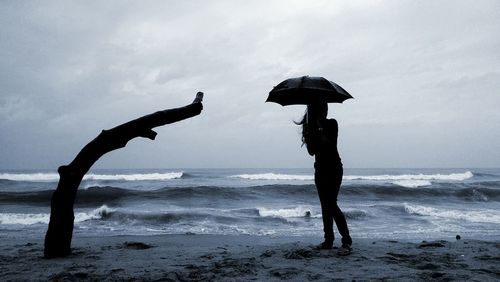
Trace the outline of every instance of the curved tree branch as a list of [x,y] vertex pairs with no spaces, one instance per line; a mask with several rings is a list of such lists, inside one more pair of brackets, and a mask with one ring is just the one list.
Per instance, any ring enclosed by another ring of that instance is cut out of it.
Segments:
[[47,232],[45,238],[45,243],[44,254],[46,258],[61,257],[71,254],[71,243],[74,224],[74,213],[73,208],[77,190],[84,176],[98,159],[108,152],[125,147],[130,140],[139,137],[148,138],[154,140],[157,134],[152,129],[156,127],[180,121],[200,114],[203,108],[201,102],[204,93],[199,92],[195,101],[191,104],[184,107],[159,111],[128,122],[108,130],[104,130],[93,140],[84,147],[70,164],[66,165],[60,166],[58,170],[60,177],[58,185],[52,196],[51,203],[51,214]]

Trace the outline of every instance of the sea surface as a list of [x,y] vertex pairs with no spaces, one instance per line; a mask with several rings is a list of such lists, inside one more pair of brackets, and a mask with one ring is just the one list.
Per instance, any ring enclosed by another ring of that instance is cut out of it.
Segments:
[[[75,205],[75,232],[76,236],[97,235],[212,234],[239,234],[285,236],[322,236],[322,225],[319,201],[313,180],[313,169],[156,169],[122,170],[93,170],[86,175],[79,189]],[[466,169],[345,169],[343,182],[339,197],[339,204],[346,216],[353,238],[404,239],[449,239],[459,235],[463,238],[494,240],[500,239],[500,169]],[[14,170],[0,171],[0,236],[15,236],[21,232],[25,235],[41,236],[45,234],[50,215],[50,198],[60,178],[55,171]]]

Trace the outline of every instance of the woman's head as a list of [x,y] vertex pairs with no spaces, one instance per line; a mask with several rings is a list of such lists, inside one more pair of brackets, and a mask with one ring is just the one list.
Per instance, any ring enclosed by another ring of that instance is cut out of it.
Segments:
[[314,104],[308,104],[306,114],[308,115],[308,119],[313,120],[319,120],[326,119],[328,112],[328,108],[327,103],[318,103]]

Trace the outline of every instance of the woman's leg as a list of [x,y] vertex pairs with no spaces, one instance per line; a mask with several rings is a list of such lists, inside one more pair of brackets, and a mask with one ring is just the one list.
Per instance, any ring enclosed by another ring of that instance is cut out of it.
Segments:
[[335,201],[335,205],[333,209],[333,217],[337,226],[338,230],[342,237],[342,244],[345,244],[352,245],[352,240],[350,236],[348,226],[344,215],[341,210],[338,206],[336,202]]
[[332,209],[332,216],[342,237],[342,244],[346,244],[350,245],[352,244],[352,240],[350,236],[348,226],[344,215],[337,203],[337,199],[338,195],[341,185],[343,174],[343,170],[341,166],[340,168],[336,169],[335,177],[332,181],[333,189],[332,188],[333,194],[330,199],[334,202],[331,203]]
[[325,177],[320,174],[316,173],[315,178],[315,182],[319,197],[321,206],[323,226],[324,236],[325,240],[325,244],[333,244],[334,239],[333,222],[333,207],[331,203],[332,194],[326,177]]

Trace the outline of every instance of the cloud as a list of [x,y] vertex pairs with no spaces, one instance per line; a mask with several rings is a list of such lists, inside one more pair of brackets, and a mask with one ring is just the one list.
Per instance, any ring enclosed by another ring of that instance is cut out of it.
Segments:
[[[4,2],[0,4],[0,127],[1,167],[54,167],[68,161],[101,130],[157,110],[181,106],[190,102],[198,90],[206,92],[205,109],[201,116],[160,129],[160,138],[154,142],[136,140],[125,149],[104,158],[98,165],[110,167],[284,166],[289,167],[309,167],[312,161],[300,147],[300,136],[292,121],[303,113],[303,106],[285,107],[264,103],[268,90],[284,79],[305,74],[325,76],[346,88],[356,98],[341,105],[331,105],[330,112],[341,124],[341,149],[346,166],[498,166],[499,155],[489,153],[500,143],[497,135],[492,135],[490,124],[499,123],[497,91],[498,87],[500,10],[497,1],[482,1],[472,5],[467,1],[416,2],[412,1],[202,1],[102,2]],[[489,154],[485,159],[474,156],[459,158],[453,156],[473,147],[459,131],[464,128],[475,136],[475,141],[485,150],[473,151],[477,154]],[[429,161],[420,156],[437,154],[443,157]],[[37,144],[33,145],[30,136],[36,136]],[[452,141],[457,143],[453,148],[445,144]]]

